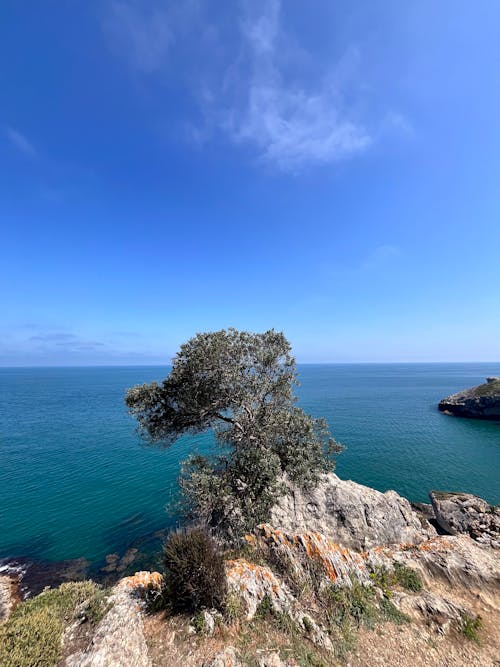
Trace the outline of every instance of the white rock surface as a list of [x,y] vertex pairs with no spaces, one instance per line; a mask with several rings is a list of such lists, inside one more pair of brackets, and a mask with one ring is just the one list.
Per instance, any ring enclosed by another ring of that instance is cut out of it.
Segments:
[[272,511],[270,523],[288,532],[316,531],[348,548],[358,550],[366,550],[378,545],[401,543],[417,544],[435,535],[437,531],[429,524],[421,520],[411,507],[410,502],[393,491],[384,493],[348,480],[342,480],[332,473],[322,476],[318,484],[313,488],[302,490],[288,483],[288,493],[279,500]]
[[152,663],[149,657],[143,630],[143,622],[141,612],[142,606],[138,600],[127,588],[117,586],[109,600],[113,605],[99,624],[89,647],[84,652],[70,656],[65,662],[66,667],[151,667]]

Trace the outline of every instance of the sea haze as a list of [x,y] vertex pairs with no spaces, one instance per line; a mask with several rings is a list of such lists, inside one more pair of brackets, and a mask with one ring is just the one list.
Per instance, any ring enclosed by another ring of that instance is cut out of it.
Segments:
[[[166,451],[143,445],[135,433],[135,421],[127,415],[123,400],[126,389],[134,384],[163,379],[169,369],[165,367],[98,367],[89,368],[0,368],[0,557],[22,556],[51,561],[84,557],[96,563],[112,552],[122,553],[134,540],[176,524],[176,517],[167,515],[164,506],[175,498],[179,462],[195,449],[206,451],[213,445],[211,436],[185,437]],[[500,375],[500,364],[340,364],[299,366],[299,401],[307,412],[327,418],[336,439],[347,447],[338,458],[337,474],[382,490],[394,489],[414,501],[426,501],[429,489],[459,490],[478,494],[494,504],[500,502],[500,423],[451,418],[436,411],[439,399],[455,391],[483,382],[486,375]]]

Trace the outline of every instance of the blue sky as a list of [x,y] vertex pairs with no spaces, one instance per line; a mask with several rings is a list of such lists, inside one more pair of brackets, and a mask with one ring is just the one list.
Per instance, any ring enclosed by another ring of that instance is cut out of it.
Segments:
[[288,334],[299,362],[500,360],[500,4],[488,0],[396,1],[266,0],[230,1],[188,0],[181,2],[120,0],[26,3],[9,1],[0,8],[0,304],[0,365],[167,363],[183,340],[196,332],[232,326],[253,330],[278,329]]

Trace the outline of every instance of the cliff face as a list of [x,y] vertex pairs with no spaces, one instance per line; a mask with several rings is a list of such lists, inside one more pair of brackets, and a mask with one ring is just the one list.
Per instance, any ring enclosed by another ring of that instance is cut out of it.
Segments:
[[428,522],[420,518],[413,510],[409,502],[394,491],[381,492],[349,480],[343,480],[332,473],[322,476],[316,485],[304,491],[288,483],[287,494],[281,498],[271,512],[271,523],[287,531],[317,531],[351,549],[364,550],[377,545],[395,543],[404,543],[417,544],[435,535],[436,531]]
[[496,420],[500,419],[500,378],[496,377],[488,377],[486,383],[470,389],[459,392],[441,400],[438,406],[440,411],[448,413],[452,415],[471,418],[491,420]]
[[[463,494],[433,492],[426,514],[454,535],[437,535],[433,527],[395,492],[382,493],[332,475],[325,475],[315,489],[299,493],[289,484],[289,494],[273,512],[272,523],[259,525],[246,539],[246,546],[225,561],[229,594],[224,614],[206,608],[195,617],[155,611],[147,604],[162,591],[163,577],[158,572],[141,572],[121,580],[106,596],[105,614],[95,627],[89,624],[88,600],[68,615],[62,641],[62,657],[57,667],[216,667],[284,667],[342,665],[348,656],[351,667],[371,667],[377,663],[403,667],[492,666],[500,653],[500,551],[497,547],[500,528],[495,509],[479,498]],[[480,630],[481,644],[467,639],[466,633]],[[13,660],[6,666],[19,667]]]

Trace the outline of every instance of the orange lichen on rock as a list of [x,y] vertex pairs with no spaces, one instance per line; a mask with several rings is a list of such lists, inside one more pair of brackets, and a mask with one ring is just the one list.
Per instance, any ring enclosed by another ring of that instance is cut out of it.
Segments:
[[125,589],[143,596],[147,592],[153,590],[161,590],[163,582],[163,577],[159,572],[139,571],[134,574],[134,575],[121,579],[117,586],[118,589]]
[[257,542],[264,551],[269,550],[280,558],[288,561],[299,575],[308,561],[312,561],[319,566],[329,580],[340,585],[350,585],[353,576],[362,581],[369,581],[369,576],[364,559],[360,554],[342,547],[331,539],[315,531],[311,531],[295,534],[287,534],[280,530],[276,530],[267,524],[260,524],[256,530]]
[[253,617],[260,602],[267,596],[276,611],[282,611],[291,603],[291,595],[284,584],[269,568],[249,562],[244,558],[227,561],[226,570],[229,587],[242,596],[247,608],[247,619]]

